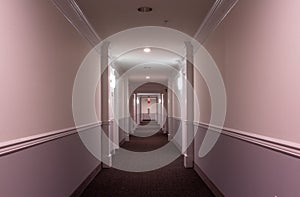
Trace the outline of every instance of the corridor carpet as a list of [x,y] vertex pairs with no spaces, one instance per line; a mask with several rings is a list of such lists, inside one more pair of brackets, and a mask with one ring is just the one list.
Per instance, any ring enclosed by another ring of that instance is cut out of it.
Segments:
[[[81,196],[84,197],[109,197],[107,196],[116,197],[138,197],[142,196],[151,197],[161,196],[200,197],[212,197],[213,195],[205,184],[196,173],[193,169],[185,169],[183,166],[183,159],[181,156],[170,164],[162,168],[153,171],[145,172],[127,172],[112,168],[110,169],[102,169],[101,171],[89,185]],[[123,144],[122,148],[133,151],[140,152],[151,151],[163,146],[168,142],[167,137],[161,131],[149,137],[142,137],[130,136],[130,141]]]

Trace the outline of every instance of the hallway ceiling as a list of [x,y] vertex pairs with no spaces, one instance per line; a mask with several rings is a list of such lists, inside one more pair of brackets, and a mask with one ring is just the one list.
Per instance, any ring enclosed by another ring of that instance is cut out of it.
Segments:
[[[177,1],[169,0],[132,0],[128,1],[112,0],[78,0],[76,1],[86,17],[98,34],[101,39],[104,39],[109,36],[126,29],[141,26],[164,26],[179,30],[193,37],[196,32],[204,20],[205,17],[216,0],[175,0]],[[141,13],[136,10],[142,6],[148,6],[154,9],[153,11],[148,13]]]
[[178,55],[169,51],[168,51],[161,49],[155,48],[151,48],[151,52],[149,53],[145,53],[142,47],[141,49],[137,49],[123,55],[119,57],[116,61],[117,65],[122,66],[123,69],[128,70],[136,66],[144,67],[148,67],[152,64],[159,65],[172,66],[176,66],[178,63],[182,58]]
[[[133,30],[129,30],[111,37],[106,40],[109,45],[109,54],[112,65],[121,70],[120,74],[127,70],[131,73],[128,76],[131,81],[150,81],[145,79],[149,74],[152,81],[165,82],[173,76],[174,72],[178,72],[174,68],[179,68],[179,65],[183,64],[183,60],[186,53],[185,43],[187,40],[195,44],[194,50],[197,51],[196,42],[187,35],[171,29],[166,30],[160,27],[145,27],[141,28],[136,28]],[[144,52],[144,48],[150,48],[151,52],[148,53]],[[143,67],[151,67],[150,69],[146,69]]]
[[[153,48],[152,49],[151,53],[146,53],[141,49],[134,50],[121,56],[116,60],[116,64],[118,65],[127,72],[125,73],[128,77],[130,81],[140,82],[144,81],[161,82],[166,82],[170,78],[172,74],[176,72],[175,67],[182,58],[176,54],[170,52],[165,50]],[[150,76],[150,79],[146,79],[146,76]]]
[[[76,2],[91,25],[102,40],[121,31],[131,28],[145,26],[156,26],[167,27],[178,30],[193,37],[203,22],[206,16],[214,4],[215,0],[133,0],[126,1],[114,0],[76,0]],[[148,33],[141,35],[129,35],[127,39],[121,41],[123,42],[112,42],[110,48],[110,55],[112,58],[119,57],[115,64],[125,71],[130,81],[140,82],[143,81],[162,82],[164,83],[177,71],[173,70],[183,58],[169,51],[156,48],[152,49],[151,53],[144,53],[142,48],[130,52],[124,55],[121,55],[129,45],[133,45],[132,40],[144,43],[147,46],[157,46],[152,42],[164,43],[161,45],[166,46],[173,51],[177,51],[184,50],[184,45],[185,37],[180,35],[172,40],[169,35],[155,34]],[[152,12],[142,13],[137,11],[138,7],[147,6],[153,8]],[[150,79],[146,79],[146,76],[150,76]],[[144,67],[151,67],[146,69]]]

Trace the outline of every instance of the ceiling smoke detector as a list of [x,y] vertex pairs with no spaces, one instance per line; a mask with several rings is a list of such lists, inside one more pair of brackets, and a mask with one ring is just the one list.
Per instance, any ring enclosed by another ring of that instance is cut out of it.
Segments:
[[138,11],[143,13],[150,12],[153,10],[151,7],[143,6],[144,7],[140,7],[137,9]]

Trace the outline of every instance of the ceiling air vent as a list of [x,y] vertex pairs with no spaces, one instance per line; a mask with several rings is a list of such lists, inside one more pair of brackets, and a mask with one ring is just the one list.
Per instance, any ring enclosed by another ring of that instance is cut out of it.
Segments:
[[143,13],[150,12],[153,10],[151,7],[143,6],[144,7],[140,7],[137,9],[138,11]]

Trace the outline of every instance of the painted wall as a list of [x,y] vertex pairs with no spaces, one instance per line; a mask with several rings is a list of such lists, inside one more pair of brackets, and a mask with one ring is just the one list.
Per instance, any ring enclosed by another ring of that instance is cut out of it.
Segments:
[[198,158],[198,150],[199,150],[207,130],[199,127],[196,137],[195,146],[195,169],[200,168],[215,186],[227,197],[251,197],[256,196],[260,197],[269,196],[279,196],[299,196],[300,194],[299,186],[300,176],[300,165],[299,158],[295,157],[260,146],[256,144],[250,143],[240,139],[222,134],[219,138],[218,141],[208,155],[203,158]]
[[[1,196],[43,196],[48,197],[57,196],[59,197],[70,196],[96,167],[100,164],[98,160],[89,153],[82,143],[78,135],[74,134],[69,136],[45,143],[4,156],[0,157],[0,171],[1,175],[0,180],[0,184]],[[96,128],[86,132],[93,137],[94,133],[100,128]]]
[[74,126],[72,114],[72,94],[73,82],[78,68],[81,62],[91,47],[78,33],[56,8],[48,1],[31,0],[27,1],[12,0],[3,3],[0,9],[0,26],[1,24],[0,39],[1,44],[0,51],[0,87],[1,91],[0,104],[0,142],[65,128]]
[[[92,47],[79,34],[50,1],[30,0],[24,1],[12,0],[3,2],[0,7],[0,23],[1,27],[0,34],[0,88],[1,92],[0,103],[0,142],[4,142],[47,132],[74,127],[72,111],[72,89],[77,70],[81,62]],[[69,196],[100,163],[89,153],[81,142],[77,134],[67,136],[16,152],[11,152],[0,157],[0,188],[2,196]],[[96,132],[90,131],[85,134],[89,136]],[[95,96],[100,99],[99,91]],[[100,101],[94,104],[99,107]]]
[[[300,79],[298,75],[299,71],[300,59],[298,53],[300,49],[300,27],[298,19],[300,15],[298,11],[300,2],[296,0],[285,1],[277,0],[240,0],[220,25],[209,37],[204,44],[218,65],[223,77],[227,93],[227,111],[225,127],[282,140],[289,142],[300,142],[298,115],[300,111],[300,91],[299,87]],[[195,163],[221,191],[226,196],[299,196],[299,187],[294,183],[299,182],[299,174],[300,166],[298,158],[278,152],[232,137],[222,134],[211,152],[205,158],[199,158],[198,151],[206,133],[206,129],[198,128],[198,132],[195,142]],[[210,117],[210,98],[207,87],[200,74],[195,73],[195,85],[200,105],[200,114],[195,116],[196,120],[205,123],[209,123]]]
[[204,44],[216,61],[223,75],[227,93],[228,101],[228,107],[225,126],[231,128],[295,142],[300,142],[298,114],[300,113],[300,89],[298,85],[300,81],[298,74],[300,60],[298,52],[300,49],[300,37],[299,39],[300,27],[298,21],[300,14],[297,9],[300,4],[298,0],[292,0],[285,2],[278,0],[271,1],[265,0],[261,1],[257,0],[252,1],[246,0],[241,0],[218,28],[208,39]]

